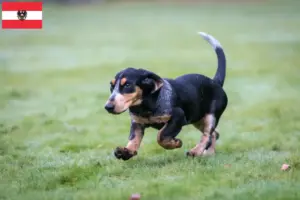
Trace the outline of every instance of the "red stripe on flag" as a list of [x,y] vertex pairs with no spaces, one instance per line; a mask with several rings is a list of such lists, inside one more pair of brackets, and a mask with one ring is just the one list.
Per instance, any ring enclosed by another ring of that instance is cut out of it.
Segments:
[[2,28],[5,29],[42,29],[42,20],[23,20],[25,21],[17,20],[2,20]]
[[42,2],[3,2],[2,5],[2,11],[16,11],[20,10],[33,11],[42,11]]

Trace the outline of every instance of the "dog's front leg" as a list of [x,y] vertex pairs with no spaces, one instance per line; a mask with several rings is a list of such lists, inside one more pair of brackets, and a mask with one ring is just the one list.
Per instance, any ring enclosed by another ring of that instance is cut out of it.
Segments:
[[182,127],[186,122],[185,116],[183,110],[180,108],[174,108],[172,112],[171,119],[165,124],[161,130],[159,130],[157,137],[157,141],[159,145],[166,149],[170,149],[181,148],[182,146],[182,141],[179,139],[175,138],[179,133],[181,131]]
[[127,160],[136,155],[141,143],[144,133],[144,129],[145,129],[143,125],[133,122],[132,121],[130,132],[129,139],[128,143],[126,147],[118,147],[116,148],[114,153],[117,159]]

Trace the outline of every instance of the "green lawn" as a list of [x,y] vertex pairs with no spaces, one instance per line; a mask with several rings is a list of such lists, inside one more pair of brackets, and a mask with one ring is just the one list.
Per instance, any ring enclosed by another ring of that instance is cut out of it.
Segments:
[[[281,1],[285,3],[259,4],[174,4],[119,4],[78,7],[65,7],[45,6],[43,31],[0,31],[0,199],[15,199],[30,200],[37,199],[62,200],[71,199],[90,200],[127,199],[133,193],[140,193],[143,200],[171,200],[192,199],[233,200],[260,199],[264,200],[287,199],[300,199],[300,30],[300,1]],[[117,71],[129,66],[146,68],[164,77],[175,77],[185,73],[202,73],[211,77],[216,71],[216,56],[211,47],[198,35],[198,31],[208,32],[221,41],[228,59],[228,68],[225,86],[229,99],[229,104],[219,124],[220,138],[217,144],[217,154],[213,157],[191,159],[185,157],[185,151],[193,147],[200,138],[199,132],[192,126],[185,127],[179,136],[184,142],[183,148],[171,151],[164,150],[156,142],[156,130],[148,129],[137,157],[126,162],[113,158],[114,147],[127,145],[130,121],[127,113],[117,116],[107,114],[103,108],[109,93],[109,82]],[[283,172],[279,169],[284,162],[293,166],[289,172]]]

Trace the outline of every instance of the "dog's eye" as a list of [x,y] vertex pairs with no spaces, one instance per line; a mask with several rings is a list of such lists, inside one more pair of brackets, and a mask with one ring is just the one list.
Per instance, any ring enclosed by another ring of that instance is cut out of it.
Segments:
[[123,86],[126,88],[127,88],[131,87],[131,84],[129,83],[127,83]]

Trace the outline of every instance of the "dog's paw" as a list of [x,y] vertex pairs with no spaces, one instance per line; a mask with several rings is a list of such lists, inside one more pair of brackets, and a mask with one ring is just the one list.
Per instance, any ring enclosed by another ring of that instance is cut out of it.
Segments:
[[128,160],[134,156],[137,155],[137,151],[131,152],[133,151],[131,151],[125,147],[117,147],[114,152],[114,154],[117,159]]
[[198,152],[194,150],[191,150],[186,152],[186,156],[191,157],[198,157],[203,156],[203,152],[201,153]]
[[183,142],[179,139],[176,138],[174,139],[176,144],[176,148],[181,148],[183,144]]
[[187,157],[195,157],[196,156],[195,152],[191,151],[187,151],[186,154]]

